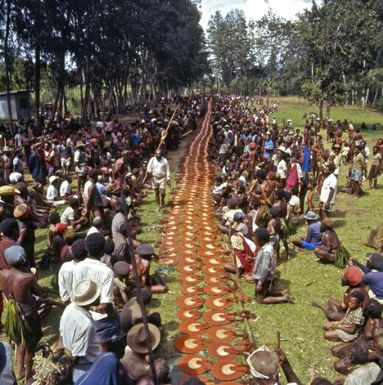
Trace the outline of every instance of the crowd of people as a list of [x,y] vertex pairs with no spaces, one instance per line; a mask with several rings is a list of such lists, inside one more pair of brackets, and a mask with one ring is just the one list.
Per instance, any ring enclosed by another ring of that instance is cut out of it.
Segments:
[[[166,186],[170,186],[171,177],[166,151],[175,149],[183,136],[196,129],[206,107],[204,96],[163,101],[151,110],[146,105],[140,119],[124,123],[111,117],[92,123],[71,118],[39,129],[33,121],[2,133],[0,140],[0,229],[2,236],[0,243],[0,319],[3,312],[3,329],[16,348],[16,360],[13,368],[10,344],[0,342],[0,383],[7,385],[24,378],[27,384],[40,383],[41,369],[35,364],[37,351],[43,350],[41,321],[55,305],[62,308],[56,348],[69,363],[71,380],[76,385],[104,384],[151,385],[156,377],[159,384],[170,384],[168,363],[162,358],[151,359],[151,352],[159,347],[163,330],[160,313],[151,313],[145,308],[150,302],[153,293],[167,293],[168,287],[160,274],[150,274],[151,261],[156,257],[153,245],[140,243],[137,237],[141,230],[139,208],[147,193],[145,188],[152,188],[159,211],[166,207]],[[378,139],[371,155],[361,133],[350,124],[327,121],[327,144],[321,137],[321,123],[313,114],[306,122],[303,130],[296,129],[291,119],[279,123],[272,115],[280,107],[277,101],[214,97],[212,120],[213,137],[209,145],[209,158],[218,167],[212,198],[215,204],[219,230],[228,237],[234,262],[225,264],[225,270],[255,285],[255,299],[260,304],[294,303],[295,299],[287,288],[278,288],[276,264],[302,249],[310,250],[320,263],[329,263],[346,269],[342,282],[348,288],[342,301],[332,299],[325,305],[318,303],[313,304],[324,311],[329,322],[323,325],[325,339],[344,343],[331,349],[339,359],[335,369],[346,375],[345,385],[373,383],[380,375],[380,331],[383,295],[383,256],[373,253],[365,266],[350,258],[336,231],[336,226],[331,218],[339,191],[361,197],[363,180],[368,180],[370,189],[376,188],[382,165],[383,143]],[[252,353],[247,360],[255,384],[276,384],[280,366],[291,383],[301,384],[280,348],[274,352],[261,348]],[[38,284],[41,271],[53,266],[60,266],[52,281],[53,289]],[[41,256],[35,253],[36,229],[46,229],[48,246]],[[307,227],[306,235],[298,238],[296,229],[305,223]],[[346,174],[346,185],[340,188],[338,178],[341,172]],[[330,384],[327,380],[317,378],[311,384]],[[203,384],[192,378],[189,384]],[[63,380],[68,373],[57,374]],[[61,299],[51,299],[56,292]]]
[[[342,123],[329,120],[322,122],[313,113],[306,121],[303,129],[296,129],[290,119],[279,122],[273,117],[274,106],[249,103],[249,99],[233,98],[222,98],[216,102],[212,122],[214,133],[210,146],[210,157],[217,165],[216,183],[212,193],[215,203],[219,230],[228,237],[233,256],[233,262],[225,265],[226,270],[254,284],[256,301],[260,304],[294,303],[294,297],[287,288],[278,288],[276,269],[278,263],[283,259],[287,260],[301,249],[309,250],[320,263],[332,264],[346,270],[342,283],[348,287],[343,301],[330,299],[327,305],[312,303],[324,311],[330,322],[324,325],[324,338],[345,343],[331,350],[340,359],[335,366],[336,370],[347,375],[344,384],[361,384],[381,383],[381,352],[380,331],[383,297],[381,275],[382,254],[371,254],[365,267],[353,260],[336,232],[336,225],[331,217],[335,206],[338,192],[350,193],[357,198],[363,195],[362,184],[368,180],[370,189],[377,189],[377,179],[381,173],[383,149],[380,138],[374,146],[371,154],[359,129],[355,129],[351,122]],[[274,384],[279,369],[278,358],[289,382],[301,383],[292,370],[283,352],[263,351],[256,353],[268,357],[269,362],[276,363],[272,377],[268,376],[274,363],[260,370],[259,359],[252,357],[247,361],[256,368],[253,372],[257,384]],[[305,237],[296,237],[297,228],[305,223],[307,228]],[[339,187],[339,175],[346,175],[346,184]],[[330,384],[326,379],[316,379],[313,384]],[[324,127],[328,134],[325,142],[321,135]],[[270,381],[264,380],[266,374]]]
[[[102,384],[148,385],[169,383],[169,367],[163,358],[149,359],[150,353],[159,346],[163,330],[159,313],[149,313],[146,307],[150,303],[153,293],[166,293],[168,287],[162,276],[150,270],[152,260],[157,257],[153,245],[142,243],[135,238],[141,231],[139,207],[147,193],[144,188],[152,188],[160,211],[166,207],[166,185],[170,183],[170,168],[165,156],[167,151],[176,149],[183,136],[195,130],[206,107],[205,97],[162,99],[151,111],[146,105],[138,120],[136,115],[125,121],[109,118],[93,123],[72,118],[43,125],[40,130],[34,121],[23,124],[15,124],[11,130],[4,130],[0,137],[0,232],[0,317],[3,321],[2,328],[15,348],[16,358],[12,366],[11,347],[7,342],[0,342],[0,384],[7,385],[25,379],[25,384],[70,383],[79,385]],[[43,319],[53,307],[60,307],[62,311],[58,329],[59,338],[50,354],[48,345],[41,343]],[[38,255],[35,250],[37,229],[46,229],[47,247]],[[54,271],[51,288],[39,285],[39,278],[46,268]]]

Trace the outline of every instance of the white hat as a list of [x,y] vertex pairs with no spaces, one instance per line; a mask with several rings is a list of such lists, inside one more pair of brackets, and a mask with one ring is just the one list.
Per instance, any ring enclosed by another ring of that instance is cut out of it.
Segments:
[[22,178],[22,174],[17,172],[13,172],[9,175],[9,179],[11,183],[15,183],[19,182]]
[[49,178],[49,183],[51,184],[58,179],[59,179],[57,176],[53,175],[50,177]]
[[91,304],[97,300],[101,293],[101,288],[96,282],[89,279],[84,279],[77,282],[74,287],[73,292],[73,303],[74,303],[80,306],[86,306]]

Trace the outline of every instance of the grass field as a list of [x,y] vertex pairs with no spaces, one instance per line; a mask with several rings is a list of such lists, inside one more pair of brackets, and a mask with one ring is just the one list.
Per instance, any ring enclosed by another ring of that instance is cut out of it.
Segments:
[[[280,285],[284,288],[288,287],[296,298],[296,304],[288,305],[260,306],[251,301],[247,305],[248,309],[257,313],[259,317],[258,321],[252,324],[259,344],[275,345],[276,339],[276,330],[280,331],[282,339],[281,345],[304,384],[308,384],[313,376],[324,376],[331,380],[338,377],[332,368],[334,360],[328,350],[332,344],[323,340],[321,327],[324,317],[321,312],[310,305],[313,300],[326,301],[329,297],[341,298],[343,291],[339,281],[343,272],[335,267],[318,264],[311,253],[298,251],[292,259],[278,267],[281,276]],[[370,228],[380,223],[380,203],[383,196],[381,183],[378,190],[369,192],[365,182],[366,195],[357,200],[345,194],[339,194],[334,213],[334,218],[339,236],[351,254],[361,260],[365,259],[365,252],[372,251],[361,244],[367,236]],[[151,311],[160,310],[168,335],[167,341],[161,349],[160,356],[166,356],[172,363],[177,356],[172,346],[172,339],[176,333],[177,329],[175,300],[179,287],[175,269],[162,267],[155,264],[153,268],[158,268],[169,283],[170,291],[167,295],[157,296],[152,302]],[[151,192],[141,207],[143,230],[138,239],[143,241],[157,244],[161,237],[160,221],[164,214],[158,212]],[[279,122],[283,119],[292,119],[296,128],[302,128],[304,123],[303,114],[316,111],[316,108],[297,98],[282,98],[280,109],[275,115]],[[353,107],[337,107],[332,110],[332,119],[348,119],[359,126],[363,121],[368,124],[383,122],[383,115]],[[44,340],[52,342],[56,339],[61,309],[56,308],[43,323],[44,329]],[[168,155],[172,172],[174,177],[187,145],[193,137],[189,136],[182,144],[179,150]],[[38,259],[47,247],[46,230],[38,230],[36,243],[37,257]],[[40,274],[40,283],[50,286],[54,272],[54,270]],[[365,136],[370,146],[380,134],[379,132],[366,131]],[[252,298],[254,287],[243,282],[244,291]],[[342,167],[340,178],[340,185],[344,184],[346,167]],[[305,230],[302,226],[298,233],[303,235]]]

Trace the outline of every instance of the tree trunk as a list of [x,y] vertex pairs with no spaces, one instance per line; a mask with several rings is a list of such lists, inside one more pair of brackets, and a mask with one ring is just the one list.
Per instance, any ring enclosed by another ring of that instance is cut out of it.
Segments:
[[82,108],[81,114],[83,118],[87,118],[88,116],[88,107],[90,95],[90,83],[89,68],[88,59],[86,59],[85,70],[83,71],[85,87],[84,102]]
[[379,88],[376,88],[373,100],[371,106],[374,107],[376,103],[377,97],[378,99],[379,92]]
[[8,110],[9,118],[10,130],[12,130],[12,124],[13,119],[12,117],[11,94],[11,58],[9,50],[9,44],[10,24],[11,20],[10,16],[11,12],[11,0],[7,0],[6,5],[6,28],[4,40],[4,54],[5,64],[6,86],[7,98]]
[[80,78],[80,98],[81,106],[80,111],[84,110],[83,109],[84,102],[83,87],[83,70],[82,65],[79,70]]
[[321,128],[323,128],[323,118],[324,102],[322,98],[319,103],[319,116],[320,120]]
[[56,96],[52,113],[52,116],[50,117],[49,124],[52,124],[57,111],[59,117],[62,117],[62,105],[63,97],[65,90],[65,52],[61,52],[57,52],[56,57],[58,67],[57,90]]
[[64,89],[63,96],[63,112],[64,120],[68,114],[67,100],[65,92],[65,91]]
[[41,52],[40,41],[41,40],[37,39],[35,49],[35,82],[34,86],[35,90],[35,111],[36,123],[39,130],[41,128],[40,109],[40,88],[41,66]]

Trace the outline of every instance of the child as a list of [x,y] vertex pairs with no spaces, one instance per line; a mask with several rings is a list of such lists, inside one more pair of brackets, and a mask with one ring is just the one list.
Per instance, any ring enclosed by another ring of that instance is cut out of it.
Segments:
[[299,216],[301,213],[299,194],[299,191],[297,187],[293,187],[291,190],[291,196],[288,202],[288,217],[290,218]]
[[314,179],[310,179],[308,185],[308,189],[306,197],[307,197],[307,203],[308,207],[307,208],[306,213],[309,211],[314,211],[314,198],[316,189],[317,181]]

